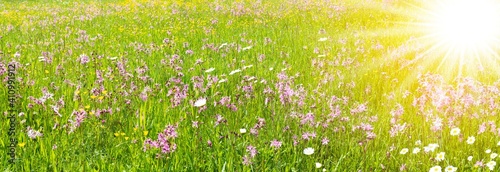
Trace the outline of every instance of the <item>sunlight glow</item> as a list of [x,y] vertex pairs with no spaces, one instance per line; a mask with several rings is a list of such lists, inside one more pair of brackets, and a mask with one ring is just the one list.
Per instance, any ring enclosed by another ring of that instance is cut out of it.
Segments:
[[498,40],[498,36],[500,35],[500,22],[497,21],[500,17],[500,12],[498,6],[498,2],[494,3],[493,1],[481,0],[460,0],[458,1],[451,1],[448,3],[442,4],[441,9],[437,9],[435,12],[435,19],[432,24],[437,39],[447,45],[459,49],[469,49],[483,48],[491,45]]

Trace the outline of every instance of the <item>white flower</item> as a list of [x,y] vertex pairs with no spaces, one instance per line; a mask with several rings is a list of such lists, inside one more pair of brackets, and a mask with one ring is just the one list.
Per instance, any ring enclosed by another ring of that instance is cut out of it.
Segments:
[[209,73],[215,70],[215,68],[210,68],[206,70],[205,69],[205,73]]
[[317,41],[322,42],[327,40],[327,38],[325,37],[321,38]]
[[314,149],[310,147],[306,148],[303,150],[303,152],[306,156],[307,155],[312,155],[314,153]]
[[227,79],[222,79],[218,81],[218,83],[222,83],[227,82]]
[[429,144],[428,146],[424,147],[424,151],[427,152],[434,152],[435,149],[439,147],[439,145],[437,144]]
[[232,75],[236,73],[241,72],[241,70],[239,69],[237,69],[232,71],[228,74],[231,75]]
[[400,152],[400,154],[404,154],[403,155],[407,153],[409,151],[408,148],[403,148]]
[[206,99],[204,98],[202,98],[198,100],[194,103],[195,108],[196,107],[200,107],[205,105],[206,103]]
[[421,150],[421,149],[417,147],[413,149],[412,153],[415,154],[419,153]]
[[460,129],[458,128],[455,128],[451,129],[450,135],[455,136],[456,136],[460,134]]
[[500,140],[497,144],[497,146],[500,146]]
[[324,172],[328,171],[324,168],[321,170]]
[[445,159],[445,152],[441,152],[437,154],[435,159],[438,161],[441,161]]
[[243,51],[251,49],[253,46],[248,46],[241,49],[243,50]]
[[421,140],[417,140],[415,143],[415,145],[421,145],[421,143],[422,145]]
[[485,149],[485,153],[489,154],[490,152],[491,154],[491,149],[487,149],[486,151]]
[[473,157],[474,156],[468,156],[467,160],[470,161],[472,161]]
[[473,144],[475,141],[475,137],[474,136],[470,136],[470,138],[469,136],[466,142],[468,143],[466,144]]
[[424,148],[424,152],[426,152],[426,153],[431,151],[431,148],[429,146],[425,146]]
[[496,165],[496,162],[495,161],[491,161],[487,163],[486,166],[491,170],[493,170]]
[[315,164],[316,169],[317,168],[321,168],[322,166],[322,164],[317,162]]
[[449,166],[448,165],[445,169],[445,172],[456,172],[457,171],[457,167]]
[[439,166],[435,166],[433,167],[428,171],[431,172],[442,172],[442,168]]
[[248,131],[244,128],[242,128],[238,131],[240,131],[241,134],[242,132],[242,134],[247,132]]
[[250,68],[254,67],[252,66],[254,65],[247,65],[249,66],[245,66],[244,65],[243,70]]
[[490,158],[493,159],[494,159],[499,156],[498,155],[497,153],[492,153],[491,155],[490,153]]
[[227,43],[224,43],[220,45],[219,48],[220,49],[227,45]]

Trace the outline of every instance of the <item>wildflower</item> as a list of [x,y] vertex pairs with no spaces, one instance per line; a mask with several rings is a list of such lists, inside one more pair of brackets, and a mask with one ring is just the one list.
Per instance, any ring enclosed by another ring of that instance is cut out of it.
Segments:
[[247,147],[247,152],[249,152],[251,157],[254,158],[257,153],[257,152],[256,148],[250,145],[248,146]]
[[431,172],[441,172],[442,170],[443,169],[439,166],[435,166],[433,167],[428,171]]
[[445,169],[445,172],[456,172],[457,171],[457,167],[449,166],[448,165]]
[[493,159],[494,159],[499,156],[498,155],[497,153],[492,153],[491,155],[490,153],[490,158]]
[[460,129],[458,128],[453,128],[452,130],[451,128],[450,135],[455,136],[459,135],[460,133]]
[[417,140],[415,143],[415,145],[421,145],[421,143],[422,145],[421,140]]
[[245,51],[250,49],[254,46],[249,46],[242,48],[243,51]]
[[474,166],[475,167],[483,167],[484,165],[482,161],[477,161]]
[[441,161],[445,159],[445,152],[441,152],[437,154],[435,159],[438,161]]
[[82,54],[82,56],[81,54],[77,60],[78,61],[82,64],[86,64],[90,61],[88,56],[84,54]]
[[248,155],[245,155],[243,158],[243,163],[242,161],[243,165],[250,165],[252,163],[250,157],[249,159]]
[[248,131],[244,128],[242,128],[239,130],[241,134],[243,134],[247,132]]
[[232,75],[236,73],[241,72],[241,70],[239,69],[237,69],[232,71],[228,74],[231,75]]
[[466,142],[468,143],[466,144],[473,144],[475,141],[475,137],[474,136],[470,136],[470,138],[469,136]]
[[437,144],[429,144],[428,146],[424,147],[424,152],[432,152],[437,148],[440,146]]
[[486,151],[485,149],[485,153],[489,154],[490,152],[491,154],[491,149],[487,149]]
[[20,147],[24,147],[26,143],[27,142],[22,142],[17,145]]
[[321,168],[322,166],[322,164],[317,162],[315,164],[316,169],[317,168]]
[[473,157],[474,156],[468,156],[467,160],[470,161],[472,161]]
[[328,38],[325,37],[321,38],[317,41],[322,42],[323,42],[327,40],[327,39]]
[[403,148],[400,152],[400,154],[404,154],[403,155],[407,153],[409,151],[408,148]]
[[417,147],[413,149],[412,153],[415,154],[419,153],[421,149]]
[[39,138],[37,137],[42,137],[43,135],[42,133],[36,130],[34,130],[30,127],[28,125],[27,130],[27,134],[29,138],[34,139]]
[[210,68],[206,70],[205,69],[205,73],[209,73],[215,70],[215,68]]
[[314,153],[314,149],[310,147],[306,148],[303,150],[303,152],[306,156],[307,155],[312,155]]
[[491,161],[487,163],[486,166],[491,170],[493,170],[496,165],[496,162],[495,161]]
[[282,144],[283,143],[279,141],[275,139],[276,140],[271,141],[271,142],[270,146],[276,148],[280,148]]
[[196,107],[200,107],[205,105],[206,103],[206,99],[204,98],[202,98],[198,100],[194,103],[195,108]]
[[198,128],[199,126],[199,122],[197,121],[192,121],[192,127],[194,128]]
[[322,145],[327,145],[329,143],[329,139],[325,137],[324,137],[321,142],[322,142]]

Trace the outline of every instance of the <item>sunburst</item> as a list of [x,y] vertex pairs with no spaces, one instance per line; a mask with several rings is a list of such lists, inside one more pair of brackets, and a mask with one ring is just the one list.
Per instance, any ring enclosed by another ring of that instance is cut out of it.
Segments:
[[[424,35],[417,40],[425,43],[428,47],[416,60],[441,60],[437,63],[437,69],[447,68],[450,71],[456,71],[460,76],[465,66],[476,71],[484,69],[484,64],[497,64],[497,60],[500,60],[498,52],[500,41],[500,1],[488,0],[447,0],[445,1],[439,1],[431,3],[427,3],[425,7],[419,8],[419,14],[422,21],[418,23],[414,23],[417,29],[423,31]],[[421,58],[430,58],[428,59],[419,59]]]

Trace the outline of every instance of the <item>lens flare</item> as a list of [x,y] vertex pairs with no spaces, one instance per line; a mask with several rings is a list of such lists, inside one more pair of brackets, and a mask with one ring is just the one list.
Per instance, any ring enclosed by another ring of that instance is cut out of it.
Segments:
[[434,13],[435,17],[431,24],[432,29],[436,36],[437,41],[443,42],[446,45],[455,49],[462,50],[467,50],[482,49],[498,42],[498,38],[500,34],[500,21],[499,23],[500,15],[498,1],[497,2],[485,0],[461,0],[457,1],[450,1],[438,6]]

